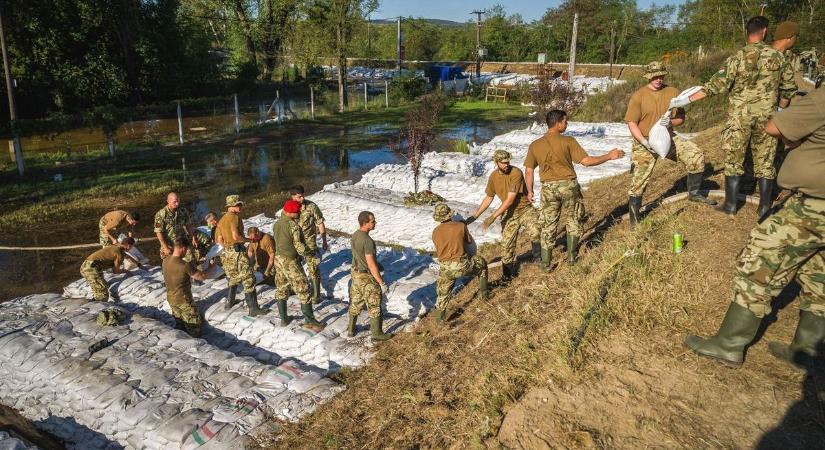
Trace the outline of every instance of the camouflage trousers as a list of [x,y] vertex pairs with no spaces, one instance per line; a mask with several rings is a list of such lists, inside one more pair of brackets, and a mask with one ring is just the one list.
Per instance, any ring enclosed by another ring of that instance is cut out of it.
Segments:
[[777,140],[766,133],[764,129],[768,120],[768,116],[745,116],[729,112],[725,127],[722,132],[722,148],[725,154],[725,164],[724,175],[729,176],[738,176],[744,174],[744,162],[746,149],[750,146],[753,162],[755,177],[772,179],[776,179],[776,169],[774,165],[776,150]]
[[540,214],[541,232],[540,236],[541,247],[549,249],[554,246],[558,226],[563,209],[565,211],[566,229],[568,234],[581,237],[581,223],[585,214],[581,191],[576,179],[542,182],[541,197],[542,206]]
[[487,276],[487,263],[481,256],[473,256],[471,257],[464,257],[454,260],[440,263],[439,268],[439,275],[436,284],[437,299],[435,309],[441,311],[446,311],[449,303],[450,295],[454,287],[456,279],[467,276]]
[[193,337],[201,337],[203,321],[197,307],[191,296],[183,301],[169,302],[170,308],[175,319],[177,328],[181,328]]
[[366,304],[370,319],[380,318],[381,314],[381,303],[382,295],[380,286],[371,274],[358,272],[353,271],[350,294],[350,299],[349,316],[357,316]]
[[320,269],[319,269],[321,261],[318,250],[317,245],[310,244],[316,240],[313,236],[310,240],[308,237],[307,241],[310,242],[307,246],[307,250],[312,252],[312,256],[304,256],[304,259],[306,267],[306,272],[309,280],[320,280]]
[[101,271],[93,265],[93,261],[85,260],[81,266],[80,273],[90,286],[95,301],[108,301],[109,298],[108,285],[103,276]]
[[513,212],[511,216],[502,219],[502,232],[501,236],[502,256],[502,263],[509,264],[515,261],[515,251],[517,243],[517,238],[520,230],[524,229],[532,242],[538,242],[540,238],[539,215],[536,209],[531,206],[527,206]]
[[[631,161],[632,178],[628,194],[632,196],[642,196],[648,184],[656,162],[660,158],[634,140],[632,148]],[[689,174],[703,173],[705,164],[704,154],[700,148],[693,142],[677,136],[673,136],[670,151],[666,158],[673,160],[677,160],[685,165]]]
[[242,283],[245,293],[253,292],[256,282],[250,261],[245,251],[237,252],[229,248],[225,248],[221,255],[221,260],[223,269],[227,277],[229,287],[234,286]]
[[301,304],[307,304],[311,303],[311,298],[309,292],[309,287],[307,279],[303,269],[298,260],[275,254],[275,269],[276,299],[286,299],[289,295],[290,287],[298,297]]
[[734,279],[734,301],[747,308],[760,318],[772,312],[770,303],[795,277],[800,286],[800,309],[825,317],[825,200],[797,195],[786,201],[784,207],[751,231],[749,241],[738,257]]

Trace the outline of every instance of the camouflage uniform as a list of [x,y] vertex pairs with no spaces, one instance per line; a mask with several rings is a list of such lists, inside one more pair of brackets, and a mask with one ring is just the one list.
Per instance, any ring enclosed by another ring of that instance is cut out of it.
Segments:
[[[642,197],[653,171],[656,162],[660,157],[653,153],[640,144],[634,139],[633,142],[631,158],[632,166],[632,175],[629,192],[630,196]],[[701,150],[696,144],[677,135],[672,136],[670,153],[668,155],[668,159],[674,159],[680,161],[686,166],[687,172],[691,174],[703,172],[705,163],[704,156]]]
[[524,228],[529,237],[532,242],[537,242],[540,238],[541,230],[539,226],[539,213],[533,206],[527,206],[504,214],[501,220],[502,228],[501,238],[502,252],[502,264],[508,264],[513,263],[516,259],[515,253],[518,234],[520,229]]
[[[301,304],[311,304],[311,298],[307,278],[303,268],[299,262],[301,255],[307,255],[308,251],[299,225],[284,214],[276,222],[273,232],[276,236],[275,274],[276,294],[276,299],[286,299],[289,295],[290,287],[298,297]],[[279,228],[288,226],[288,233],[297,256],[288,256],[289,250],[282,248],[279,239]],[[286,221],[286,225],[279,223]]]
[[[164,207],[155,214],[153,233],[161,233],[165,240],[167,245],[172,246],[176,237],[181,237],[189,242],[191,238],[188,234],[187,227],[193,224],[190,213],[184,207],[178,207],[173,213],[168,207]],[[192,253],[188,252],[185,261],[192,261]]]
[[774,163],[776,140],[764,131],[765,125],[775,109],[779,98],[790,100],[797,91],[792,68],[781,53],[763,42],[747,45],[727,59],[724,66],[702,87],[707,95],[728,93],[729,97],[728,117],[722,135],[722,145],[726,155],[725,176],[741,176],[744,172],[743,162],[746,149],[750,143],[754,166],[754,174],[757,178],[776,179]]
[[249,258],[246,252],[243,248],[238,252],[231,246],[224,249],[221,255],[222,268],[226,274],[228,281],[228,285],[231,287],[242,283],[245,293],[254,292],[256,281]]
[[574,179],[542,182],[541,198],[542,208],[540,213],[541,231],[541,248],[553,248],[562,209],[566,210],[566,227],[568,235],[581,236],[581,224],[585,215],[585,210],[582,200],[582,196],[578,182]]
[[376,319],[381,317],[381,304],[382,294],[380,285],[375,280],[373,276],[368,272],[365,273],[353,271],[350,298],[349,314],[353,316],[357,316],[366,303],[369,319]]
[[455,284],[455,280],[461,277],[481,275],[487,277],[487,263],[481,256],[465,256],[458,259],[439,263],[439,275],[436,283],[437,299],[435,309],[439,311],[446,311],[448,307],[449,298]]
[[739,255],[734,280],[734,302],[747,308],[758,317],[763,317],[771,312],[770,302],[795,278],[801,286],[800,299],[800,309],[825,318],[825,242],[822,237],[825,233],[825,200],[797,194],[786,202],[783,208],[752,230],[748,243]]
[[108,301],[109,295],[108,288],[108,284],[105,280],[100,269],[97,268],[93,261],[86,260],[81,264],[80,273],[89,285],[93,293],[94,300],[103,302]]
[[307,254],[305,260],[307,274],[310,280],[320,280],[320,273],[319,268],[321,260],[319,255],[316,237],[318,233],[318,225],[324,223],[324,217],[316,203],[304,199],[301,208],[298,223],[302,232],[307,250]]
[[176,327],[181,328],[193,337],[200,337],[202,333],[202,326],[203,322],[194,301],[190,298],[189,301],[179,302],[174,303],[170,302],[170,306],[171,312],[176,322]]
[[193,248],[193,252],[195,253],[194,258],[195,261],[200,261],[200,259],[205,257],[214,244],[211,234],[205,233],[201,230],[195,229],[194,234],[195,239],[197,243],[197,247]]

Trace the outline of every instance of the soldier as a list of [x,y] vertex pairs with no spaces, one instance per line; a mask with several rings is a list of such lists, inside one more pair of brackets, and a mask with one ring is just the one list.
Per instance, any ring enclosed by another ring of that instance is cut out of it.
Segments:
[[[792,50],[797,41],[799,33],[799,25],[794,22],[787,21],[779,24],[773,34],[773,39],[771,47],[781,53],[794,74],[794,79],[796,83],[796,74],[802,70],[799,58]],[[797,88],[801,87],[797,83]]]
[[667,68],[660,61],[653,61],[647,65],[644,75],[648,82],[631,96],[624,119],[633,138],[631,165],[632,175],[628,205],[631,229],[640,221],[640,210],[644,191],[649,181],[659,156],[654,152],[648,139],[651,128],[658,122],[669,130],[671,135],[671,148],[668,156],[678,160],[686,166],[687,172],[686,182],[689,201],[715,206],[716,202],[703,196],[699,192],[702,182],[705,164],[704,155],[697,145],[673,133],[672,128],[683,124],[685,120],[684,109],[674,108],[669,117],[664,117],[671,100],[679,95],[679,90],[665,83],[665,78],[668,74]]
[[[175,328],[186,332],[193,337],[197,338],[201,336],[203,321],[193,298],[191,290],[191,278],[200,281],[205,280],[207,276],[204,272],[197,269],[194,261],[186,262],[182,259],[187,252],[189,246],[187,241],[181,238],[176,238],[173,243],[173,253],[162,261],[162,271],[167,291],[166,295],[172,314],[175,319]],[[213,267],[210,262],[209,268]]]
[[496,165],[496,169],[490,174],[486,188],[486,196],[474,214],[465,220],[465,224],[469,224],[487,210],[496,195],[502,203],[484,222],[484,230],[497,218],[501,216],[502,232],[501,238],[503,273],[503,280],[509,280],[516,275],[515,252],[519,230],[524,228],[531,240],[534,260],[540,260],[540,229],[538,225],[538,212],[527,199],[528,190],[525,183],[523,173],[520,169],[510,165],[511,153],[500,149],[495,151],[492,158]]
[[259,308],[257,296],[255,289],[256,280],[244,245],[248,240],[244,237],[243,223],[239,215],[244,204],[238,195],[230,195],[225,198],[227,211],[220,220],[216,228],[216,238],[224,247],[221,257],[222,266],[228,280],[228,294],[225,309],[230,309],[237,303],[235,299],[238,284],[242,284],[249,317],[253,317],[267,313],[264,309]]
[[742,364],[744,348],[755,338],[763,318],[771,312],[771,300],[795,279],[800,286],[800,317],[795,335],[790,345],[769,342],[769,350],[775,356],[794,364],[805,363],[816,355],[817,346],[825,341],[825,176],[825,90],[818,89],[795,101],[789,108],[778,113],[766,125],[767,134],[783,139],[791,149],[779,172],[778,184],[793,193],[780,209],[751,231],[749,241],[739,255],[733,282],[734,296],[716,336],[704,339],[689,334],[684,341],[685,345],[700,355],[716,358],[729,365],[738,366]]
[[204,217],[204,221],[208,230],[208,232],[196,227],[193,234],[195,246],[192,249],[195,261],[200,262],[215,244],[215,232],[218,221],[215,213],[209,212]]
[[312,293],[313,303],[320,303],[320,283],[321,279],[319,267],[321,260],[318,250],[316,236],[320,234],[322,241],[322,251],[328,250],[328,246],[323,214],[315,203],[304,198],[304,188],[300,185],[294,185],[289,190],[291,199],[298,202],[301,206],[300,215],[298,219],[298,223],[301,229],[307,249],[308,253],[304,258],[306,264],[307,274],[312,284]]
[[282,327],[287,325],[292,321],[287,315],[287,300],[290,288],[298,296],[306,324],[323,330],[324,325],[315,319],[306,275],[300,262],[300,258],[313,254],[306,245],[298,222],[302,204],[294,200],[287,200],[283,207],[283,212],[273,227],[276,251],[275,260],[275,267],[276,297]]
[[727,214],[735,216],[746,148],[750,145],[753,158],[754,172],[760,191],[759,217],[763,216],[769,208],[772,200],[772,187],[776,174],[774,163],[777,141],[763,131],[768,119],[775,110],[778,101],[780,107],[785,108],[797,91],[793,71],[781,53],[763,42],[767,33],[768,19],[758,15],[747,22],[748,44],[726,60],[723,67],[699,91],[688,98],[671,100],[670,107],[678,108],[711,95],[729,93],[729,105],[726,125],[722,133],[722,146],[726,155],[725,170],[725,200],[720,209]]
[[461,277],[478,275],[479,281],[479,292],[482,299],[486,300],[489,295],[487,282],[488,278],[487,262],[480,256],[468,256],[464,245],[473,244],[473,239],[469,232],[465,223],[452,220],[453,212],[446,203],[438,203],[434,208],[433,219],[441,224],[436,226],[432,234],[432,238],[435,248],[435,255],[439,263],[439,276],[436,282],[437,298],[435,307],[436,311],[436,320],[441,324],[448,316],[448,309],[450,296],[456,280]]
[[[180,237],[195,245],[193,228],[190,214],[184,207],[180,207],[179,195],[175,192],[171,192],[167,195],[166,206],[157,212],[154,219],[154,232],[158,239],[160,246],[160,255],[162,260],[171,254],[172,250],[171,246],[175,238]],[[187,254],[186,259],[191,261],[191,255]]]
[[272,236],[259,230],[257,227],[250,227],[247,231],[247,236],[250,242],[248,249],[248,256],[255,262],[255,270],[261,271],[267,284],[274,285],[275,246],[275,242]]
[[368,211],[361,211],[358,216],[359,229],[352,236],[351,242],[352,256],[351,282],[348,333],[348,337],[354,337],[356,333],[357,317],[366,304],[370,321],[371,339],[381,341],[390,339],[391,335],[383,332],[381,305],[382,296],[387,295],[388,289],[381,275],[383,268],[377,260],[376,246],[369,234],[376,227],[376,222],[374,214]]
[[120,233],[126,232],[129,237],[134,237],[134,227],[140,221],[140,216],[138,212],[128,212],[120,210],[117,210],[106,213],[99,221],[99,242],[102,247],[118,244],[117,238]]
[[525,161],[528,201],[532,204],[533,197],[534,169],[540,166],[541,187],[541,201],[542,205],[540,214],[541,234],[541,266],[549,270],[552,258],[552,252],[562,208],[567,212],[566,220],[568,260],[571,264],[575,262],[576,250],[581,233],[581,222],[585,214],[581,192],[572,163],[576,163],[586,166],[593,166],[623,157],[625,152],[616,148],[601,156],[589,156],[573,137],[562,135],[567,127],[567,113],[561,110],[553,110],[547,113],[546,120],[548,131],[543,137],[530,144]]
[[87,257],[82,264],[80,270],[80,274],[86,279],[93,293],[94,300],[104,302],[108,301],[109,295],[108,289],[109,287],[103,276],[102,271],[111,268],[114,274],[126,273],[129,272],[122,267],[125,257],[134,261],[138,268],[142,267],[136,260],[126,253],[131,249],[135,242],[134,238],[128,236],[120,243],[109,246],[105,246],[101,249],[96,251]]

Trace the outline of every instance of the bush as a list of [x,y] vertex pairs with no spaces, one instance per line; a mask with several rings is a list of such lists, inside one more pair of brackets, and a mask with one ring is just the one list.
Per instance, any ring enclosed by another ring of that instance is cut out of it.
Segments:
[[572,83],[566,82],[558,79],[546,76],[539,78],[538,83],[529,90],[528,98],[539,118],[544,117],[549,111],[558,109],[566,111],[570,116],[574,115],[585,101],[585,94],[581,91],[575,89]]
[[392,101],[397,104],[413,101],[427,92],[427,81],[424,79],[405,75],[391,80],[389,84],[389,96]]

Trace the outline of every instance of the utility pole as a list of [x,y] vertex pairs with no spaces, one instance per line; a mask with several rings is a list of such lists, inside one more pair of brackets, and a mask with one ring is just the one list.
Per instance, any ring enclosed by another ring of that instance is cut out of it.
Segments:
[[612,70],[614,61],[615,53],[615,28],[616,22],[615,24],[615,20],[611,25],[610,43],[609,60],[609,82],[612,82]]
[[577,34],[578,22],[578,13],[574,13],[574,18],[572,34],[570,52],[569,66],[568,73],[569,80],[572,81],[575,73],[576,57]]
[[403,57],[402,56],[402,42],[401,19],[401,15],[397,19],[397,64],[396,69],[400,75],[401,66]]
[[475,10],[470,13],[472,14],[476,14],[477,18],[476,39],[476,66],[475,75],[477,80],[480,76],[480,70],[481,62],[480,64],[481,52],[480,40],[481,22],[481,16],[485,11]]
[[368,67],[372,68],[371,49],[371,15],[368,15],[368,27],[367,32],[368,44],[367,51]]
[[14,154],[19,176],[24,175],[24,164],[19,134],[18,133],[16,121],[17,121],[16,106],[14,96],[14,90],[13,81],[11,77],[11,70],[10,63],[8,59],[7,48],[2,21],[2,12],[0,7],[0,47],[2,50],[2,54],[9,106],[10,121],[13,137],[13,144]]

